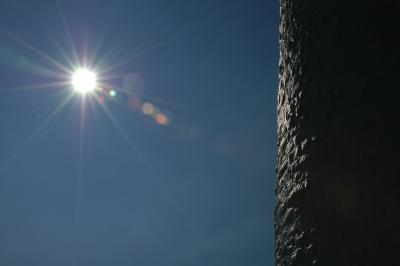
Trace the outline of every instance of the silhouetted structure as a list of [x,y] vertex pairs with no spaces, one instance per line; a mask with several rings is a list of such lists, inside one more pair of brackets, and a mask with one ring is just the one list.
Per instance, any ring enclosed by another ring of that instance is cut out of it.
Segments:
[[280,78],[278,102],[278,181],[276,189],[277,200],[275,229],[276,233],[276,265],[400,265],[399,205],[400,193],[399,100],[396,95],[399,88],[399,44],[396,38],[400,37],[397,24],[400,19],[399,1],[305,0],[281,0],[280,49]]

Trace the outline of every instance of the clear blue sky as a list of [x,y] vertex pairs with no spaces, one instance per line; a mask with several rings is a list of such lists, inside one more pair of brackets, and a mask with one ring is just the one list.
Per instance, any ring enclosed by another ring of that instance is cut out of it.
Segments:
[[[0,7],[0,265],[15,266],[70,266],[134,265],[147,266],[250,266],[273,265],[273,224],[276,142],[276,94],[278,75],[278,38],[279,2],[262,0],[204,1],[183,0],[77,1],[3,1]],[[86,59],[88,66],[99,71],[99,87],[103,87],[103,92],[97,91],[83,98],[72,90],[68,70],[73,71],[78,60],[82,65]],[[151,116],[143,113],[143,104],[151,105]],[[163,125],[156,122],[157,114],[169,120]],[[114,97],[107,96],[112,88],[118,94]]]

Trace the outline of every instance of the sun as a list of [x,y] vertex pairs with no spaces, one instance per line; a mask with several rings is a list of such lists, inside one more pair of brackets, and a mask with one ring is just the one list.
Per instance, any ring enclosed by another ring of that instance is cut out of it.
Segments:
[[94,90],[96,90],[95,89],[97,85],[97,79],[96,74],[92,71],[88,69],[82,68],[84,69],[79,69],[75,71],[72,77],[72,84],[75,91],[78,92],[83,95]]

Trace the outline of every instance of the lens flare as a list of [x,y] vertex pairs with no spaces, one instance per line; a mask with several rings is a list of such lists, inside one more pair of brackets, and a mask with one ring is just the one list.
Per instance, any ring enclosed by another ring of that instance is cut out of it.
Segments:
[[155,111],[155,107],[150,103],[144,103],[142,106],[142,110],[144,114],[148,115],[152,115]]
[[109,94],[111,97],[115,97],[117,94],[115,90],[111,90],[110,89]]
[[164,125],[165,126],[169,124],[168,118],[163,114],[159,113],[161,114],[157,114],[155,117],[156,122],[161,125]]
[[73,75],[72,80],[72,84],[75,90],[76,91],[84,95],[85,94],[92,91],[96,88],[97,84],[97,80],[96,75],[95,73],[87,69],[78,69]]

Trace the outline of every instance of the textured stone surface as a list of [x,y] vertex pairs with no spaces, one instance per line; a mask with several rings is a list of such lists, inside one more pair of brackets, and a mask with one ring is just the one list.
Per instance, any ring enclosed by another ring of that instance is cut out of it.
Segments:
[[400,217],[400,152],[399,139],[400,105],[398,96],[399,84],[399,44],[396,38],[400,38],[399,30],[396,25],[400,19],[399,1],[281,0],[280,50],[280,80],[278,98],[278,162],[277,166],[278,180],[276,190],[277,199],[275,228],[276,234],[276,265],[400,265],[400,237],[399,233]]

